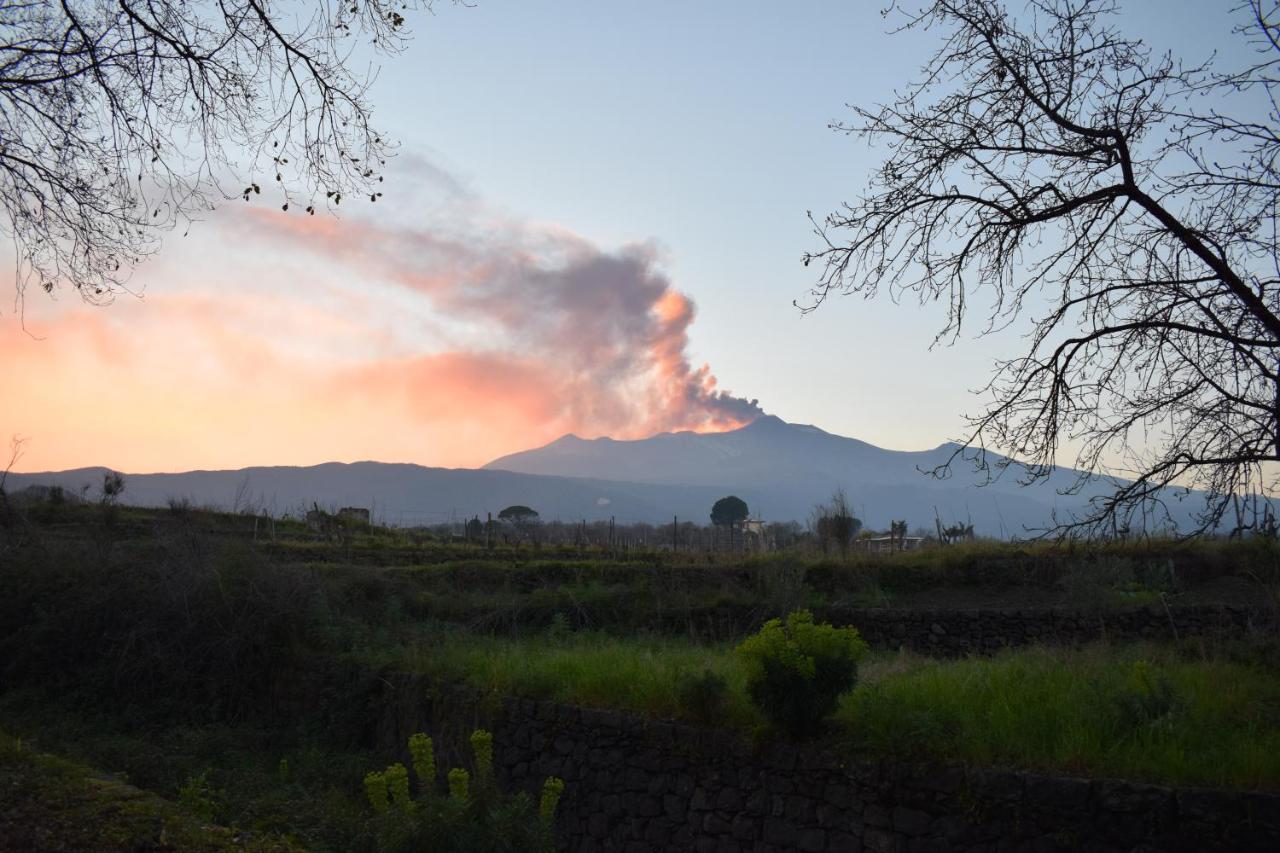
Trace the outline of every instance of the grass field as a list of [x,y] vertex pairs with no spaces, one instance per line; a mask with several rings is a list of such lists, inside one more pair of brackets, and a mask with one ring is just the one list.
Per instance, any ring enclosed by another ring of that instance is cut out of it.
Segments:
[[0,791],[4,792],[0,814],[0,849],[127,851],[166,849],[219,853],[223,851],[256,851],[260,853],[287,853],[304,849],[281,837],[241,832],[214,825],[175,803],[65,759],[35,750],[31,746],[0,731]]
[[[1276,609],[1280,550],[1270,542],[1127,543],[1089,548],[988,543],[871,559],[829,560],[794,552],[747,559],[632,552],[623,561],[586,551],[460,545],[372,527],[338,542],[318,540],[298,524],[277,524],[274,538],[251,518],[183,510],[104,509],[91,505],[42,509],[0,521],[0,727],[30,743],[106,770],[126,772],[131,783],[170,800],[186,798],[221,822],[335,851],[370,849],[359,779],[384,762],[356,743],[369,708],[340,701],[349,680],[399,670],[494,691],[724,727],[756,740],[776,739],[746,696],[744,669],[732,650],[744,633],[765,618],[805,606],[1063,606],[1098,609],[1144,601],[1226,601]],[[918,758],[1200,785],[1280,790],[1280,657],[1263,636],[1258,643],[1097,645],[1081,649],[1031,647],[986,658],[938,661],[906,653],[872,653],[860,665],[860,680],[820,736],[847,754]],[[279,684],[319,683],[333,696],[322,720],[313,708],[278,718]],[[734,611],[727,627],[704,631],[684,616],[710,608]],[[9,774],[40,775],[47,766],[8,745]]]
[[[1033,648],[1005,652],[991,659],[937,661],[905,653],[874,653],[861,665],[859,684],[844,700],[829,734],[851,752],[951,760],[986,766],[1006,766],[1177,783],[1280,790],[1280,668],[1200,652],[1148,644],[1113,647],[1099,644],[1081,649]],[[667,638],[621,638],[592,632],[511,640],[440,630],[377,662],[492,691],[595,707],[622,708],[657,717],[690,718],[679,693],[682,681],[708,670],[724,678],[729,688],[719,725],[756,733],[764,723],[745,696],[745,675],[729,644],[702,646]]]

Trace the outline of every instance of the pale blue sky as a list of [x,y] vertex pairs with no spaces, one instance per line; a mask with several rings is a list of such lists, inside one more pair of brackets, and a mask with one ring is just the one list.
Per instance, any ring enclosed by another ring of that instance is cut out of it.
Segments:
[[[0,376],[0,434],[26,436],[26,471],[104,464],[132,472],[367,459],[468,467],[575,432],[628,438],[680,427],[716,429],[741,421],[742,405],[707,394],[703,362],[726,388],[783,418],[897,449],[926,449],[958,436],[996,357],[1020,351],[1015,331],[929,351],[942,317],[938,307],[838,299],[806,318],[791,306],[815,280],[799,259],[817,245],[804,212],[822,214],[857,195],[878,157],[863,142],[828,130],[852,102],[872,106],[914,77],[941,36],[926,32],[888,36],[877,3],[482,1],[462,9],[442,1],[435,17],[419,16],[408,52],[386,63],[372,93],[379,124],[403,142],[380,203],[343,203],[341,218],[280,212],[267,191],[256,205],[225,204],[138,269],[131,286],[147,296],[89,310],[63,291],[27,299],[31,336],[8,314],[0,338],[10,369]],[[1196,62],[1216,48],[1238,53],[1228,0],[1126,2],[1126,31]],[[688,326],[687,305],[672,288],[696,301],[698,317]]]
[[[690,341],[693,359],[710,363],[722,386],[759,401],[769,412],[890,447],[920,448],[957,436],[960,412],[974,405],[968,390],[986,377],[993,357],[1018,345],[1015,338],[975,340],[928,352],[940,314],[911,305],[841,300],[804,319],[790,306],[812,281],[799,256],[815,245],[804,212],[822,213],[855,194],[876,158],[863,142],[830,131],[827,124],[846,115],[845,102],[868,104],[888,98],[918,68],[937,41],[931,33],[888,34],[878,2],[620,2],[481,0],[470,10],[441,4],[434,18],[415,20],[415,40],[407,54],[387,64],[374,92],[383,122],[402,140],[405,151],[420,152],[467,183],[478,195],[516,215],[561,224],[607,247],[653,240],[665,251],[664,269],[699,306]],[[1231,32],[1230,2],[1128,2],[1123,3],[1125,31],[1193,60],[1217,48],[1239,50]]]

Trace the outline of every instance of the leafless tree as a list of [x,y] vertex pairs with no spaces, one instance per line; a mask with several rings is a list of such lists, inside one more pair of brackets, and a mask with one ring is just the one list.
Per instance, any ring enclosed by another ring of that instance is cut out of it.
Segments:
[[0,500],[4,500],[6,493],[6,486],[8,475],[23,455],[25,446],[27,439],[14,434],[10,439],[10,452],[8,461],[3,470],[0,470]]
[[836,488],[828,502],[816,505],[811,515],[811,526],[824,554],[828,553],[832,544],[837,547],[841,556],[847,555],[849,545],[862,527],[862,521],[853,517],[844,488]]
[[[885,158],[860,198],[814,224],[823,245],[804,260],[821,268],[820,279],[802,309],[812,310],[833,294],[912,296],[950,309],[935,342],[954,342],[977,310],[984,331],[1025,323],[1029,329],[1023,354],[998,362],[965,443],[1022,458],[1025,481],[1048,478],[1065,444],[1079,469],[1123,475],[1082,513],[1056,520],[1058,535],[1091,534],[1166,523],[1151,516],[1194,487],[1208,495],[1196,516],[1199,531],[1216,527],[1235,496],[1273,491],[1280,450],[1280,264],[1277,254],[1277,204],[1280,200],[1280,11],[1275,0],[1251,0],[1238,8],[1241,67],[1225,68],[1222,61],[1190,67],[1122,35],[1114,25],[1115,5],[1107,0],[1035,0],[1014,11],[995,0],[937,0],[908,18],[903,28],[940,30],[942,43],[916,82],[883,107],[853,109],[857,120],[836,127],[888,146]],[[1008,460],[995,460],[987,471],[997,477]]]
[[221,199],[270,197],[283,208],[311,214],[355,194],[376,201],[391,142],[374,127],[367,93],[376,68],[356,68],[358,52],[395,53],[404,48],[409,10],[430,10],[433,0],[217,0],[0,0],[0,196],[5,214],[0,223],[16,243],[18,300],[32,281],[47,291],[68,284],[90,302],[107,302],[123,288],[134,265],[158,248],[164,232],[199,217]]

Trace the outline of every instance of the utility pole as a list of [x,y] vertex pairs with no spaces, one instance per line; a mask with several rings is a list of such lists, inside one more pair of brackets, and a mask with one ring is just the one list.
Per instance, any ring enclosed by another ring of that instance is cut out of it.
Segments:
[[672,548],[674,554],[678,549],[678,516],[673,516],[673,525]]

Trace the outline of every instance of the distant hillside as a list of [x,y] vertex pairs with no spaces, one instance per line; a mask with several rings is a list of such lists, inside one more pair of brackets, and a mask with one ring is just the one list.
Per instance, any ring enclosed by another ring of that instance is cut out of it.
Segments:
[[[477,471],[369,462],[159,474],[127,474],[123,501],[137,505],[162,505],[171,498],[188,498],[196,504],[230,508],[237,503],[259,506],[276,513],[299,512],[316,503],[329,508],[351,505],[370,508],[378,521],[402,525],[432,524],[495,513],[512,503],[533,506],[545,519],[669,523],[673,516],[706,524],[713,501],[731,493],[747,500],[753,515],[771,521],[806,520],[815,505],[843,486],[856,513],[870,526],[882,530],[894,519],[906,519],[910,527],[932,528],[936,512],[944,524],[971,519],[980,535],[1013,537],[1048,524],[1055,509],[1061,514],[1081,510],[1088,495],[1107,488],[1099,482],[1086,495],[1064,496],[1056,492],[1074,482],[1074,472],[1058,471],[1049,482],[1020,488],[1012,467],[1000,481],[980,487],[985,477],[965,461],[956,461],[950,478],[939,480],[925,474],[948,459],[956,444],[915,452],[893,451],[768,416],[738,430],[718,434],[668,433],[637,441],[587,440],[568,435],[546,446],[497,459]],[[105,469],[89,468],[63,472],[9,475],[11,493],[33,485],[59,485],[76,494],[86,484],[94,497]],[[1182,505],[1171,500],[1171,507],[1187,520],[1195,501]]]
[[1074,470],[1056,471],[1049,481],[1025,488],[1016,483],[1022,469],[1011,466],[997,482],[981,485],[987,479],[970,461],[956,460],[949,478],[939,480],[927,474],[952,456],[958,445],[946,444],[927,451],[892,451],[806,425],[791,424],[774,417],[764,417],[745,427],[725,433],[665,433],[641,440],[583,439],[569,434],[543,447],[505,456],[488,463],[483,468],[533,474],[618,480],[734,492],[748,501],[753,511],[767,519],[805,519],[814,504],[828,497],[836,487],[844,487],[854,508],[870,526],[885,527],[891,519],[906,519],[911,526],[933,526],[935,508],[944,523],[971,518],[979,534],[1012,536],[1047,525],[1055,509],[1062,514],[1082,508],[1087,498],[1108,488],[1099,481],[1079,496],[1058,495],[1076,480]]
[[[152,474],[126,474],[126,488],[120,500],[131,505],[163,506],[171,498],[189,498],[194,504],[230,508],[237,502],[263,507],[277,514],[303,511],[315,502],[322,507],[360,506],[373,509],[377,519],[390,524],[434,524],[498,511],[512,504],[532,505],[544,519],[599,520],[615,516],[620,520],[669,523],[674,513],[686,518],[705,518],[712,502],[723,494],[716,488],[685,488],[481,470],[430,468],[416,465],[361,462],[352,464],[330,463],[306,467],[256,467],[234,470]],[[97,496],[106,468],[82,468],[68,471],[9,475],[8,488],[12,494],[29,487],[57,485],[77,495],[85,485],[91,498]]]

